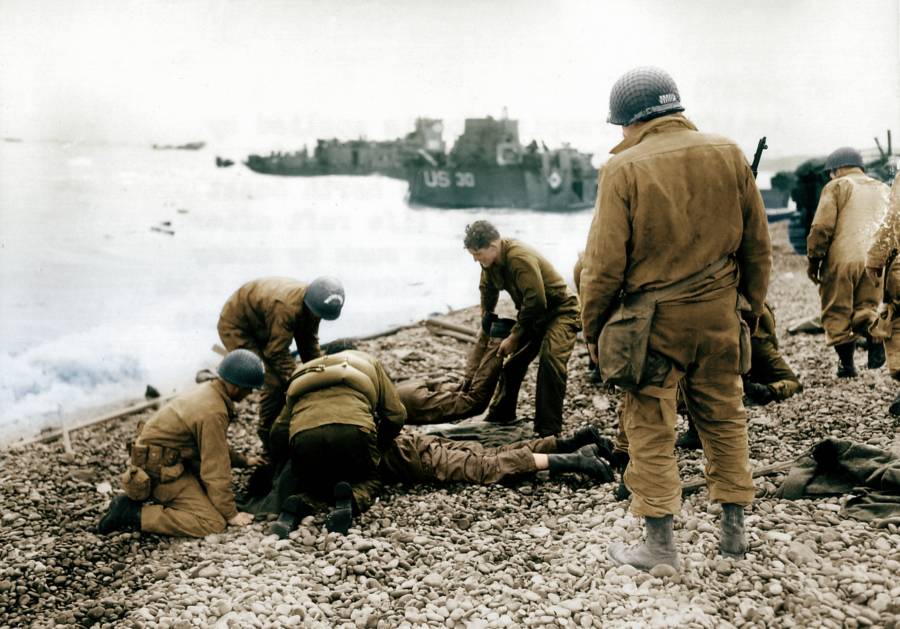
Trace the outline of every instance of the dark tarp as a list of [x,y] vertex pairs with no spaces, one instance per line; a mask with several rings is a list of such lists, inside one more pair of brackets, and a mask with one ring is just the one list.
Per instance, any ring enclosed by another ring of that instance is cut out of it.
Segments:
[[846,503],[843,512],[846,516],[871,523],[874,527],[883,528],[890,524],[900,525],[900,452],[880,449],[869,445],[830,438],[819,443],[795,461],[778,492],[779,497],[790,500],[826,496],[854,494]]

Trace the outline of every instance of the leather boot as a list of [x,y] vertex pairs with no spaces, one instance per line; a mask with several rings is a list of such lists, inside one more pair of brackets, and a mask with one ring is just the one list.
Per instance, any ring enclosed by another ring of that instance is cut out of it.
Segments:
[[889,406],[889,413],[894,416],[900,416],[900,391]]
[[661,517],[645,517],[645,524],[646,538],[643,543],[629,546],[621,543],[611,544],[608,550],[609,557],[618,565],[630,565],[641,570],[649,571],[656,565],[665,564],[678,569],[680,564],[674,541],[673,518],[672,514]]
[[679,435],[676,440],[675,445],[677,449],[696,450],[701,449],[702,445],[697,431],[693,424],[689,422],[687,430]]
[[131,500],[125,494],[121,494],[114,497],[111,501],[107,511],[98,523],[97,528],[98,532],[105,535],[117,531],[140,530],[142,503]]
[[867,334],[867,367],[870,369],[877,369],[883,366],[886,361],[885,347],[883,341],[877,341]]
[[833,346],[839,357],[840,363],[837,370],[837,377],[842,378],[850,378],[858,376],[854,363],[855,342],[851,342]]
[[330,532],[336,532],[346,536],[352,523],[352,488],[350,484],[345,482],[338,482],[334,488],[335,507],[326,517],[326,529]]
[[566,454],[548,454],[549,471],[553,474],[569,472],[582,473],[602,483],[610,482],[614,479],[614,475],[609,465],[599,457],[599,448],[595,445],[589,445],[581,448],[575,452]]
[[744,519],[744,507],[736,504],[722,503],[723,512],[720,524],[720,537],[719,552],[724,556],[739,559],[744,558],[748,547],[745,530]]
[[599,429],[595,426],[588,426],[579,429],[568,436],[564,437],[558,437],[556,441],[557,453],[572,453],[587,445],[597,445],[598,447],[600,456],[608,461],[613,462],[613,451],[614,447],[611,440],[601,435]]
[[291,531],[295,529],[300,521],[305,517],[314,513],[314,511],[303,499],[301,495],[292,495],[287,498],[282,505],[281,512],[277,520],[270,525],[269,530],[269,534],[275,534],[281,539],[287,538]]

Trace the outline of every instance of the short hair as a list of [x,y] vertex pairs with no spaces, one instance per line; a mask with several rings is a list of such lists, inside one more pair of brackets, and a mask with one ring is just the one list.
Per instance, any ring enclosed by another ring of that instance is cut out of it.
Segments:
[[469,250],[476,251],[486,248],[494,241],[500,238],[498,230],[489,222],[485,220],[478,220],[466,226],[465,230],[464,247]]

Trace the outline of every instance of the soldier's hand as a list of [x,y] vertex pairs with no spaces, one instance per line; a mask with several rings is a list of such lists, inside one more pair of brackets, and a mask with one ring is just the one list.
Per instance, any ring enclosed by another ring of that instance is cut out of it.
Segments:
[[498,349],[498,353],[501,358],[507,356],[512,355],[516,351],[518,344],[518,340],[513,336],[507,336],[501,343]]
[[485,312],[482,317],[481,324],[482,331],[484,332],[485,336],[489,336],[490,334],[492,324],[498,319],[498,315],[493,312]]
[[262,456],[250,456],[246,458],[247,467],[256,467],[266,465],[270,463],[270,462],[266,457]]
[[807,274],[810,280],[815,284],[819,284],[821,281],[819,276],[821,268],[822,262],[822,258],[812,258],[812,257],[808,259],[808,265]]
[[247,525],[251,523],[254,518],[253,514],[245,512],[239,512],[232,518],[227,521],[228,525],[233,526],[242,527]]
[[878,283],[881,277],[883,270],[881,267],[871,267],[867,266],[865,270],[868,276],[874,283]]

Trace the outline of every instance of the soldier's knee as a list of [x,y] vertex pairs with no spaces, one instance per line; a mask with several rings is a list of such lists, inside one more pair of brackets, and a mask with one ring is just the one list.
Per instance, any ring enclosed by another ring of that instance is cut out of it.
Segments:
[[217,513],[216,515],[211,514],[197,518],[197,524],[202,536],[213,534],[218,534],[224,532],[227,526],[224,517]]

